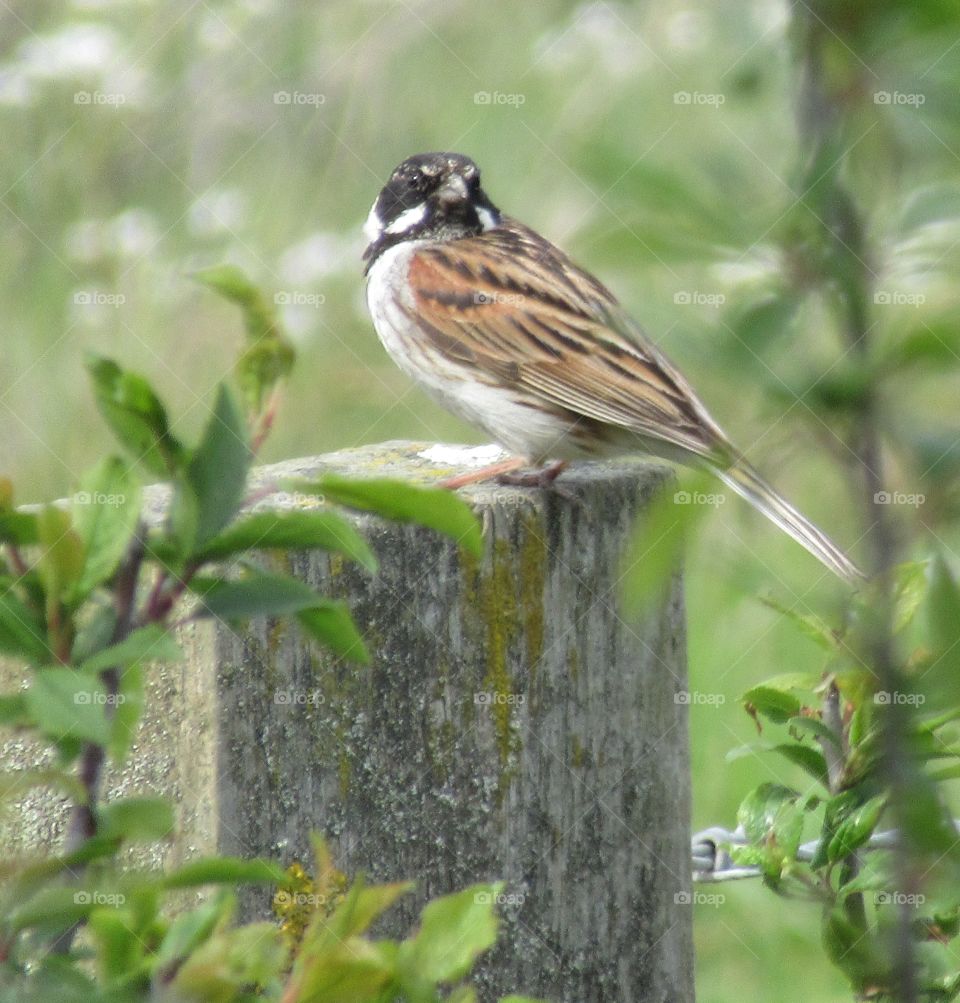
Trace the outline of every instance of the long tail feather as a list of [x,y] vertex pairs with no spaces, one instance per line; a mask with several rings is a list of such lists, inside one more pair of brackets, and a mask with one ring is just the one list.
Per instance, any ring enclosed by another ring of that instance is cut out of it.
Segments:
[[773,489],[746,460],[741,458],[725,469],[715,468],[718,477],[818,559],[830,570],[842,579],[852,584],[860,584],[865,580],[865,576],[852,560],[817,527]]

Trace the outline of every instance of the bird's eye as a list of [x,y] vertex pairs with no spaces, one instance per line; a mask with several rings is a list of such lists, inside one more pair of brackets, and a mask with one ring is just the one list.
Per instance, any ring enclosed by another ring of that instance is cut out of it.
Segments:
[[418,169],[411,170],[406,179],[407,184],[410,189],[414,191],[420,191],[424,186],[425,178],[422,172]]

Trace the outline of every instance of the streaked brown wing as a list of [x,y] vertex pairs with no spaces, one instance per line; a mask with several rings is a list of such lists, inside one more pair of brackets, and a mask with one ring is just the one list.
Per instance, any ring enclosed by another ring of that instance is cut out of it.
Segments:
[[623,428],[715,461],[728,450],[724,435],[677,370],[639,331],[607,289],[580,269],[550,243],[517,222],[506,219],[496,230],[444,246],[422,248],[411,259],[409,280],[417,305],[417,319],[434,347],[448,358],[477,366],[478,375],[518,389],[570,412]]

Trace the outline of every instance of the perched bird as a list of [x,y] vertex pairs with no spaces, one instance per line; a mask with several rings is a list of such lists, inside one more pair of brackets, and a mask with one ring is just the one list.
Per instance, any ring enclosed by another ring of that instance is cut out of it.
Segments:
[[683,376],[621,306],[612,293],[544,237],[498,210],[481,188],[480,171],[471,159],[455,153],[427,153],[410,157],[395,169],[372,207],[364,230],[369,241],[365,252],[368,306],[379,337],[396,364],[444,406],[481,429],[518,458],[487,472],[503,472],[525,464],[560,461],[539,474],[539,483],[548,483],[569,460],[638,452],[709,469],[844,580],[858,582],[863,574],[839,547],[764,481],[727,438]]

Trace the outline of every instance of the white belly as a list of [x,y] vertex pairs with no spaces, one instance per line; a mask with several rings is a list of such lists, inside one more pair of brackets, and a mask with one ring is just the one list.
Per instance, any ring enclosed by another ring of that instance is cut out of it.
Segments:
[[468,422],[479,427],[510,452],[535,460],[571,458],[584,455],[568,437],[572,424],[520,402],[515,392],[478,380],[469,367],[446,358],[415,330],[401,306],[414,310],[414,304],[408,293],[406,280],[410,256],[423,242],[407,241],[386,250],[373,265],[368,275],[367,302],[378,336],[394,362],[439,403]]

